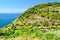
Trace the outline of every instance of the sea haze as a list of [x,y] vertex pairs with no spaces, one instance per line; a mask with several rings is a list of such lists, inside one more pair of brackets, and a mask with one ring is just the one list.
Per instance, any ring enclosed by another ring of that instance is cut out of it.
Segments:
[[1,28],[6,25],[10,23],[16,19],[20,14],[21,16],[21,13],[0,13],[0,28]]

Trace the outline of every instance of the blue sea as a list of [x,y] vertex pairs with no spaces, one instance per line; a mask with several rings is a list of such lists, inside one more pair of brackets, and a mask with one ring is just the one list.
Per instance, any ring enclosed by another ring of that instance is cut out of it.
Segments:
[[10,23],[16,19],[17,18],[19,18],[17,17],[21,15],[21,13],[0,13],[0,28],[1,28],[6,25]]

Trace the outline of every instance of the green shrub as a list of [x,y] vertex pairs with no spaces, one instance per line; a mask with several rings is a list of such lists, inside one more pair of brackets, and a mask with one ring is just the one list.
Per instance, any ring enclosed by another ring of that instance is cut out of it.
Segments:
[[49,25],[48,21],[43,21],[45,22],[42,22],[43,27],[44,26],[48,26]]

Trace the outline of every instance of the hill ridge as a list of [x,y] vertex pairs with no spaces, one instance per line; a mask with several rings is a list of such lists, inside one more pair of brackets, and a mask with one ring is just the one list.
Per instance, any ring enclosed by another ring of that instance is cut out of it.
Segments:
[[[14,38],[16,35],[19,36],[19,35],[24,35],[24,34],[31,35],[32,33],[36,33],[36,36],[38,35],[39,36],[40,34],[37,34],[39,33],[42,32],[42,34],[46,33],[47,32],[47,33],[51,31],[56,31],[56,30],[60,30],[60,3],[59,2],[54,2],[54,3],[46,3],[46,4],[40,4],[33,7],[32,8],[30,8],[23,13],[22,13],[22,15],[20,16],[17,19],[10,24],[7,25],[3,28],[0,29],[0,34],[1,36],[10,36],[13,35]],[[37,32],[37,33],[36,32]]]

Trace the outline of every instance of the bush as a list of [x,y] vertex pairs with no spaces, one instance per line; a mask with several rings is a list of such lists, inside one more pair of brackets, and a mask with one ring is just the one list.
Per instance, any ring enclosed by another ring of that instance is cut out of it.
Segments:
[[45,21],[43,22],[42,23],[43,26],[48,26],[50,24],[46,21]]

